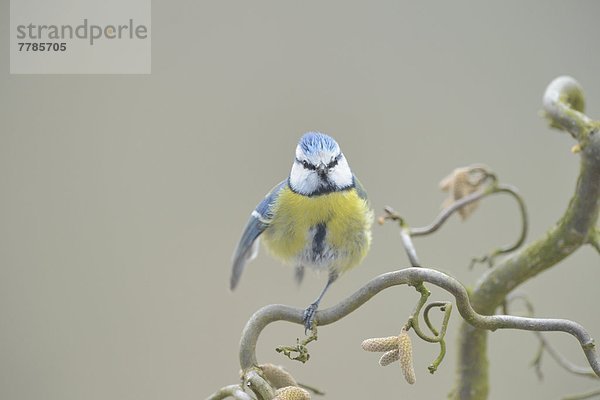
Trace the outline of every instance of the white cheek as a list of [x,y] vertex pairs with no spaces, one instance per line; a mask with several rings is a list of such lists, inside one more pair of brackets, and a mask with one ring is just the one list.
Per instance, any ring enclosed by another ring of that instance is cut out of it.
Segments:
[[307,170],[297,163],[294,163],[290,175],[290,186],[295,192],[308,195],[318,190],[319,186],[319,179],[317,175],[314,171]]
[[342,157],[339,161],[337,166],[333,168],[330,172],[330,179],[334,184],[340,188],[351,186],[353,183],[353,176],[345,157]]

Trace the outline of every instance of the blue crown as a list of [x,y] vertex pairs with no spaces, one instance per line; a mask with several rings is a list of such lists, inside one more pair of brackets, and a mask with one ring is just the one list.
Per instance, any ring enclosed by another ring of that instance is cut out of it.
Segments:
[[323,151],[335,152],[339,152],[339,146],[335,140],[329,136],[325,134],[318,132],[307,132],[300,138],[299,145],[304,153],[308,155],[313,155]]

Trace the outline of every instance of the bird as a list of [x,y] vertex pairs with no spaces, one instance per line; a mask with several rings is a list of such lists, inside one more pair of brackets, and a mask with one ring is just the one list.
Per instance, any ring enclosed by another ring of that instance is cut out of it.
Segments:
[[303,314],[305,333],[312,329],[317,309],[326,292],[342,273],[358,265],[367,254],[371,243],[371,226],[373,218],[365,190],[360,182],[352,172],[347,161],[338,144],[332,137],[318,131],[310,131],[301,136],[295,151],[295,156],[289,176],[273,188],[252,212],[239,241],[233,257],[230,289],[235,290],[246,264],[257,256],[260,238],[273,257],[295,268],[295,278],[298,284],[303,280],[305,268],[328,272],[328,278],[325,286],[315,301],[306,308]]

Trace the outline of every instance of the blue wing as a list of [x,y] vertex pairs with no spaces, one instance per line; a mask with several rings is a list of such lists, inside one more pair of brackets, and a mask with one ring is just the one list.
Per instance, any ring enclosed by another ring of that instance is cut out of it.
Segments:
[[230,280],[230,286],[231,290],[235,289],[238,283],[242,273],[247,263],[256,257],[258,252],[259,238],[260,234],[267,228],[272,218],[272,207],[280,192],[287,184],[287,180],[284,180],[272,189],[256,208],[252,213],[250,218],[243,232],[233,257],[233,261],[232,272]]

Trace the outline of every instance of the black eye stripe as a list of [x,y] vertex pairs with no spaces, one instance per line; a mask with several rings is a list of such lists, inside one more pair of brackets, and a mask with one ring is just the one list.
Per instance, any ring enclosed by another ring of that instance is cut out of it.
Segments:
[[341,152],[339,155],[335,157],[335,159],[330,162],[326,167],[330,169],[334,167],[338,164],[338,162],[341,158]]
[[301,160],[297,159],[295,160],[302,165],[305,169],[311,170],[315,170],[317,169],[315,165],[312,164],[305,160]]
[[[315,170],[318,168],[313,164],[311,163],[306,160],[301,160],[297,158],[296,157],[296,162],[297,162],[302,165],[305,169],[311,170]],[[338,163],[342,156],[340,152],[328,165],[327,163],[327,168],[329,169],[333,168],[338,165]]]

